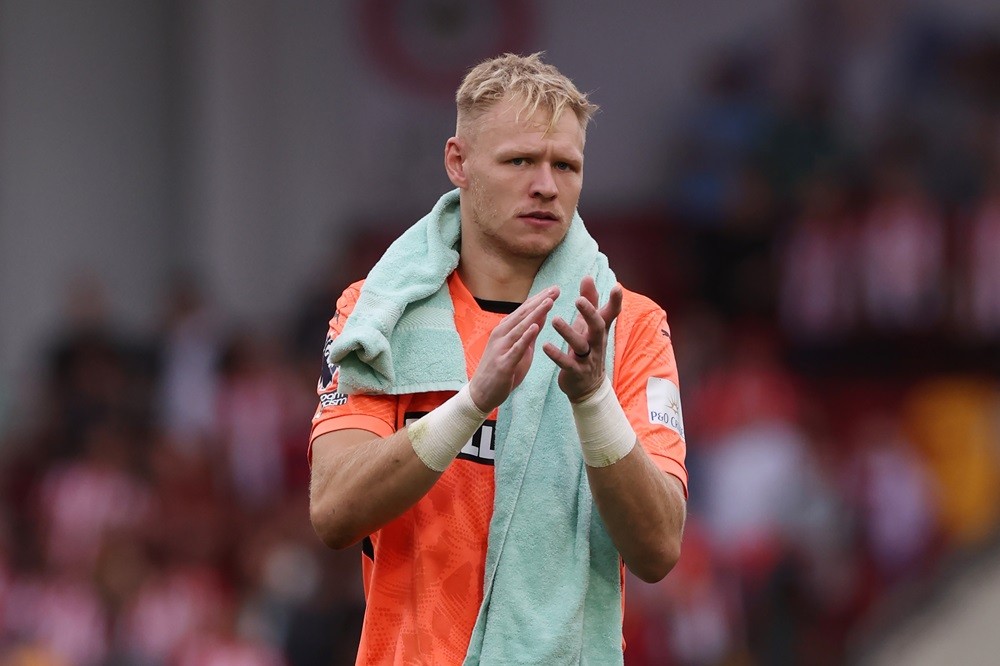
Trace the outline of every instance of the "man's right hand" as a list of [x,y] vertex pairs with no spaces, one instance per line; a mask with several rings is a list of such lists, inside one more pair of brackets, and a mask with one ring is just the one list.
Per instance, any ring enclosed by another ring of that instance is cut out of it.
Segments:
[[477,369],[470,382],[469,389],[472,400],[481,411],[489,413],[498,407],[522,381],[530,368],[538,333],[545,324],[547,316],[559,294],[559,287],[552,286],[529,298],[512,313],[504,318],[491,334]]

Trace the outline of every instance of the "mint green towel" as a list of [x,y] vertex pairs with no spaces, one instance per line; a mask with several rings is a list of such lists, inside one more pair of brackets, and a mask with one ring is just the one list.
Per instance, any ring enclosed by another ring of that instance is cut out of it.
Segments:
[[[555,382],[558,369],[540,350],[546,340],[564,349],[565,343],[550,325],[541,330],[530,372],[499,410],[495,467],[496,489],[494,511],[489,531],[484,594],[465,664],[622,664],[620,558],[593,503],[569,402]],[[431,212],[403,234],[389,249],[367,277],[353,313],[329,351],[330,361],[340,365],[340,385],[348,392],[397,394],[441,390],[459,390],[468,380],[461,343],[454,326],[454,309],[445,280],[458,264],[457,246],[460,230],[458,190],[443,195]],[[573,321],[580,280],[586,275],[594,276],[602,302],[607,299],[616,278],[577,214],[564,241],[543,264],[530,290],[533,294],[555,283],[563,290],[550,315]],[[607,349],[607,373],[613,373],[613,333]]]
[[468,380],[462,343],[454,325],[454,307],[445,281],[459,263],[458,244],[460,234],[459,193],[455,190],[442,196],[430,212],[393,242],[367,276],[354,309],[341,333],[328,348],[329,361],[340,364],[339,386],[344,393],[404,394],[435,391],[458,391]]

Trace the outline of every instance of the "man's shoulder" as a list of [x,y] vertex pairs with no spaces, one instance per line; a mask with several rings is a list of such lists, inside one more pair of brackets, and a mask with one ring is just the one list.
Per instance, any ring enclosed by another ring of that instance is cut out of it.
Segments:
[[640,293],[632,291],[623,287],[623,299],[622,310],[616,322],[615,335],[619,344],[642,344],[651,339],[658,338],[661,334],[669,337],[670,330],[664,308],[652,299]]
[[631,290],[622,286],[623,292],[622,314],[634,320],[641,319],[654,313],[660,314],[664,312],[664,308],[660,305],[650,298],[642,294]]
[[365,280],[361,278],[344,289],[337,301],[336,307],[338,316],[349,316],[353,310],[360,296],[360,293]]
[[360,293],[362,287],[366,280],[366,278],[362,278],[350,284],[344,291],[345,294],[350,293],[356,295]]

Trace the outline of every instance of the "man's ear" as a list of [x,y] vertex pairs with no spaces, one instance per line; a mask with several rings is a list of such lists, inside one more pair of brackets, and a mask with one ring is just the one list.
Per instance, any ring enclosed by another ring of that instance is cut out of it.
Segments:
[[449,179],[456,187],[464,189],[468,186],[468,179],[465,168],[466,152],[466,146],[463,140],[456,137],[452,137],[446,142],[444,154],[444,159],[445,169]]

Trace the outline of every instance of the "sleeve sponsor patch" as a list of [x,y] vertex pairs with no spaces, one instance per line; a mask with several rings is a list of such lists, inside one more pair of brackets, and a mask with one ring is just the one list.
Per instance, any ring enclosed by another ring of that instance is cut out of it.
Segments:
[[684,429],[679,388],[672,380],[656,377],[649,377],[647,381],[647,409],[650,423],[662,425],[676,432],[684,439]]
[[342,406],[348,402],[348,395],[341,393],[336,392],[332,393],[324,393],[319,396],[320,404],[324,407],[329,407]]
[[329,352],[333,339],[328,336],[324,345],[324,356],[320,379],[317,386],[321,408],[338,407],[347,403],[348,399],[347,395],[336,390],[335,386],[339,375],[339,365],[331,362],[329,358]]
[[334,340],[328,335],[324,344],[323,357],[323,362],[321,370],[321,375],[318,384],[317,390],[321,392],[330,389],[339,372],[339,365],[330,362],[329,357],[329,351]]

